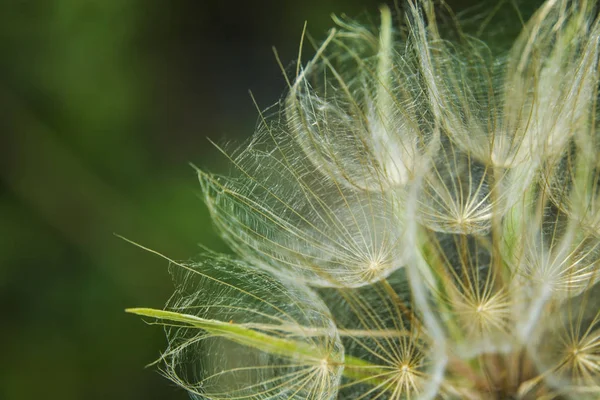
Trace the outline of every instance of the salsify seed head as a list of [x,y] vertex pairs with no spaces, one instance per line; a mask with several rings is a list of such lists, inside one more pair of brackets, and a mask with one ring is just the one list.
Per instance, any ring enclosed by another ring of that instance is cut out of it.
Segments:
[[[219,176],[198,170],[204,197],[218,231],[236,253],[235,258],[207,252],[198,262],[172,262],[177,289],[165,310],[129,309],[165,325],[170,345],[158,362],[166,376],[200,399],[600,399],[600,104],[600,21],[597,1],[545,0],[526,22],[511,1],[483,13],[454,15],[444,3],[427,0],[409,0],[393,11],[383,5],[377,28],[334,16],[335,26],[305,65],[300,62],[276,113],[262,113],[253,138],[236,152],[226,154],[235,169],[231,176]],[[496,40],[516,26],[521,27],[510,46]]]

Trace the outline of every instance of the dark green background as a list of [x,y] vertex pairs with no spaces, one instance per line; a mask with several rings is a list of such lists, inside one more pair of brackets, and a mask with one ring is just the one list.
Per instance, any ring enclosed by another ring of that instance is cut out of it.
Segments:
[[[188,259],[200,252],[199,244],[224,251],[199,196],[198,182],[188,161],[212,171],[227,171],[226,163],[207,140],[239,142],[251,135],[258,115],[246,91],[251,88],[263,109],[278,100],[286,85],[272,54],[271,46],[276,46],[285,64],[292,67],[304,21],[309,20],[309,31],[320,40],[331,26],[330,13],[377,16],[378,0],[331,0],[222,2],[213,0],[144,1],[140,0],[1,0],[0,5],[0,303],[0,399],[185,399],[187,395],[144,365],[155,360],[166,344],[162,330],[122,311],[129,306],[162,307],[173,289],[165,261],[114,237],[115,232],[178,259]],[[452,2],[456,9],[475,1]]]

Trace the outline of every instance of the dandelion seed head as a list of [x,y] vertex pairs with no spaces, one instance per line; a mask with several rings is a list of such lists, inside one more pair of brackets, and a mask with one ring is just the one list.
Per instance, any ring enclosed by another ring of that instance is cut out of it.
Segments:
[[[600,44],[600,19],[595,1],[545,0],[528,18],[509,2],[502,2],[494,9],[458,14],[431,0],[408,0],[394,11],[383,5],[377,27],[334,16],[335,27],[320,44],[302,33],[315,55],[285,76],[289,88],[279,105],[261,113],[254,137],[237,151],[225,154],[234,167],[231,176],[217,176],[198,170],[204,198],[219,233],[236,254],[234,258],[210,254],[203,262],[178,264],[178,288],[166,311],[138,312],[165,322],[169,344],[160,361],[167,376],[199,399],[444,399],[553,398],[594,399],[600,396]],[[512,46],[498,45],[492,24],[510,30],[521,21]]]

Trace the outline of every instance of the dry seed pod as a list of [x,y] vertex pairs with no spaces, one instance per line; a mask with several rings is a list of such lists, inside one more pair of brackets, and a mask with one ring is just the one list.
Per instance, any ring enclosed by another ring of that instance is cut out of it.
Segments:
[[340,29],[333,31],[314,57],[297,77],[287,97],[285,110],[287,127],[294,138],[314,165],[333,177],[341,184],[361,190],[380,191],[402,187],[411,181],[416,173],[426,165],[430,151],[436,147],[437,138],[428,104],[424,96],[424,79],[419,74],[412,43],[407,42],[402,53],[398,53],[399,35],[392,27],[392,17],[389,9],[381,7],[381,25],[378,36],[359,25],[336,19]]
[[[235,162],[240,172],[237,178],[212,177],[200,171],[200,178],[206,201],[215,223],[224,238],[238,254],[255,265],[290,278],[303,279],[310,285],[351,287],[364,285],[382,278],[404,265],[403,239],[404,235],[402,202],[399,193],[357,191],[341,185],[323,173],[304,158],[296,143],[283,135],[276,137],[264,132],[237,157]],[[259,148],[263,141],[276,147],[267,153]],[[273,127],[264,127],[271,133]]]
[[[400,400],[437,398],[447,359],[443,349],[444,339],[432,337],[420,319],[411,298],[405,268],[395,272],[387,278],[366,287],[350,289],[321,289],[320,293],[329,306],[343,342],[347,361],[340,389],[339,399],[366,399],[387,398]],[[361,363],[349,363],[349,359],[361,360]]]
[[540,373],[548,384],[556,389],[566,399],[597,399],[600,394],[600,332],[599,289],[597,285],[589,287],[582,293],[561,304],[551,304],[546,312],[554,314],[553,318],[544,319],[542,324],[537,328],[535,339],[531,340],[530,350],[539,369]]
[[210,256],[198,263],[173,265],[177,289],[166,308],[170,311],[188,316],[190,320],[174,321],[165,326],[170,345],[160,359],[164,374],[199,399],[298,399],[335,400],[343,365],[344,351],[327,307],[310,289],[296,282],[282,282],[241,262],[221,256]]
[[427,262],[436,278],[430,290],[437,306],[434,312],[438,313],[454,351],[464,359],[468,359],[484,353],[507,353],[519,346],[513,331],[516,320],[514,314],[516,306],[514,296],[511,290],[513,286],[513,276],[498,256],[492,244],[492,235],[483,236],[455,234],[445,234],[428,232]]
[[560,153],[573,135],[585,124],[594,105],[600,43],[600,25],[594,19],[591,1],[572,2],[546,1],[530,20],[508,54],[495,54],[481,41],[466,35],[461,36],[458,42],[446,42],[438,35],[432,10],[427,13],[428,27],[417,19],[415,23],[416,31],[420,37],[422,68],[426,73],[432,106],[436,119],[454,141],[480,161],[491,167],[530,169],[546,159]]

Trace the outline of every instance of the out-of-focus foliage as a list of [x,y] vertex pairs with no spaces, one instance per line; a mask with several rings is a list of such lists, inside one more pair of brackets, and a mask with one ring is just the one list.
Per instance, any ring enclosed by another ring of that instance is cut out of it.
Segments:
[[303,22],[308,19],[310,31],[320,37],[330,24],[329,13],[357,15],[364,11],[376,15],[378,0],[312,0],[304,2],[248,2],[242,6],[216,0],[205,1],[185,0],[150,2],[139,0],[3,0],[0,5],[0,305],[3,314],[0,332],[0,399],[182,399],[187,396],[142,366],[158,357],[156,349],[164,347],[163,334],[156,329],[152,338],[139,320],[123,313],[125,306],[145,305],[161,307],[173,288],[165,262],[113,236],[115,232],[180,260],[196,255],[198,242],[215,250],[225,250],[213,231],[207,212],[198,197],[199,187],[189,161],[217,172],[223,160],[205,138],[221,141],[248,137],[252,133],[257,113],[245,90],[252,89],[262,107],[276,101],[285,84],[269,47],[276,44],[286,67],[295,57]]

